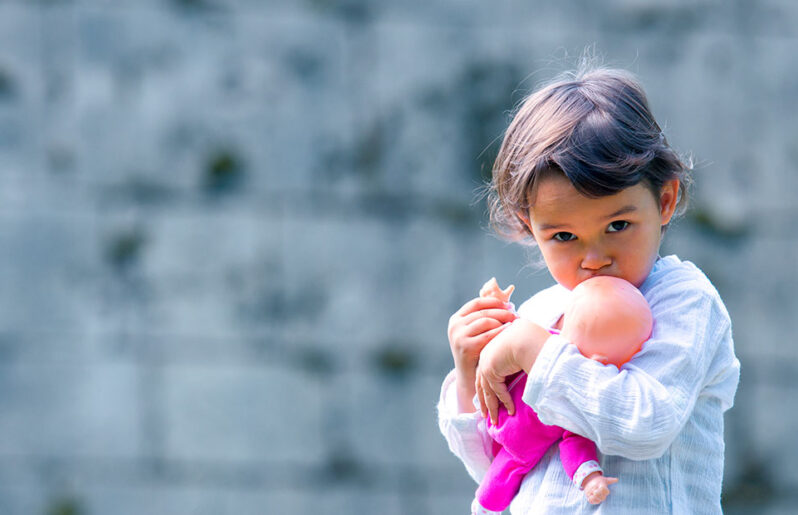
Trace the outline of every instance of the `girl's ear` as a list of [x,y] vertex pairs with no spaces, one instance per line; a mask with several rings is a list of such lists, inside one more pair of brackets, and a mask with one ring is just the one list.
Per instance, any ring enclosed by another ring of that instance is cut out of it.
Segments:
[[659,202],[661,217],[661,225],[664,226],[669,223],[675,211],[678,200],[680,181],[676,178],[665,183],[661,188]]
[[530,232],[531,234],[532,230],[530,220],[528,213],[524,212],[524,210],[518,210],[516,214],[521,221],[527,228]]

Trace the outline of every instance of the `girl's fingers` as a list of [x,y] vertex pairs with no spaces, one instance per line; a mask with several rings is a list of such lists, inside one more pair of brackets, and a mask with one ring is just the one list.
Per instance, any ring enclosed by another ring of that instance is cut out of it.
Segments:
[[503,323],[510,322],[516,319],[517,315],[511,311],[505,308],[493,308],[489,309],[483,309],[468,314],[462,317],[462,323],[469,324],[485,318],[497,320]]
[[466,342],[468,347],[480,350],[510,324],[508,323],[501,324],[491,319],[486,319],[486,321],[478,323],[476,322],[470,326],[460,329],[457,334],[461,334],[464,342]]
[[509,324],[509,322],[495,328],[485,332],[480,335],[476,337],[484,341],[479,343],[486,344],[507,327]]
[[499,402],[504,405],[509,415],[513,415],[514,411],[514,405],[505,384],[503,380],[499,382],[492,382],[489,384],[491,392],[491,398],[488,402],[488,407],[491,419],[495,426],[498,421]]
[[484,394],[485,399],[485,403],[489,418],[492,425],[497,425],[498,421],[498,406],[499,404],[497,398],[493,392],[486,388]]
[[610,485],[618,482],[619,479],[614,477],[606,477],[607,484]]
[[503,325],[505,323],[491,318],[479,318],[466,325],[464,329],[465,334],[469,337],[479,336],[487,331],[492,330]]
[[506,304],[502,301],[493,297],[478,297],[466,303],[456,312],[456,315],[463,317],[476,311],[487,309],[507,309]]
[[484,392],[478,375],[475,381],[475,388],[477,396],[480,406],[480,410],[483,418],[487,417],[487,407],[484,400]]
[[499,402],[489,381],[484,378],[482,373],[479,369],[477,370],[476,385],[480,407],[483,417],[489,417],[491,425],[496,425],[498,418],[498,408]]

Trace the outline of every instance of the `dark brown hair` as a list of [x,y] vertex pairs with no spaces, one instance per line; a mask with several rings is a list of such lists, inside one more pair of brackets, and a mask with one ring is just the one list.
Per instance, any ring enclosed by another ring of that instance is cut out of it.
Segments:
[[662,185],[673,179],[680,179],[678,214],[686,206],[691,167],[671,148],[651,112],[642,86],[631,73],[616,69],[599,68],[566,74],[526,98],[514,116],[507,130],[492,170],[492,180],[488,187],[488,201],[492,225],[500,235],[513,240],[531,240],[529,230],[518,217],[519,212],[528,210],[531,194],[540,176],[549,173],[563,173],[580,193],[593,198],[611,195],[642,182],[658,198]]

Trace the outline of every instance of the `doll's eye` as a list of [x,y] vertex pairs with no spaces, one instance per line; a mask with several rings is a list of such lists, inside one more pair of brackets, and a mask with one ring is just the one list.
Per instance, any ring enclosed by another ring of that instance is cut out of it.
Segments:
[[622,220],[617,220],[619,221],[614,221],[610,223],[608,228],[608,232],[617,232],[622,231],[629,226],[629,222]]
[[570,241],[577,238],[574,234],[567,232],[559,232],[555,234],[554,234],[553,238],[558,241],[565,242]]

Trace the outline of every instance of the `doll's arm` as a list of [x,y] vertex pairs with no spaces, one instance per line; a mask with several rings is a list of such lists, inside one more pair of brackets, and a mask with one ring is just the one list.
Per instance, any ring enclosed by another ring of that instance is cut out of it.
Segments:
[[598,462],[598,458],[595,443],[579,435],[566,430],[560,445],[560,458],[566,473],[578,487],[584,491],[588,501],[592,504],[597,504],[603,501],[609,493],[609,485],[617,482],[617,478],[610,478],[603,475],[602,470]]
[[574,481],[576,485],[581,487],[583,481],[590,473],[602,470],[598,462],[598,457],[595,443],[588,439],[578,434],[566,430],[559,445],[560,451],[560,458],[564,469],[569,478]]

